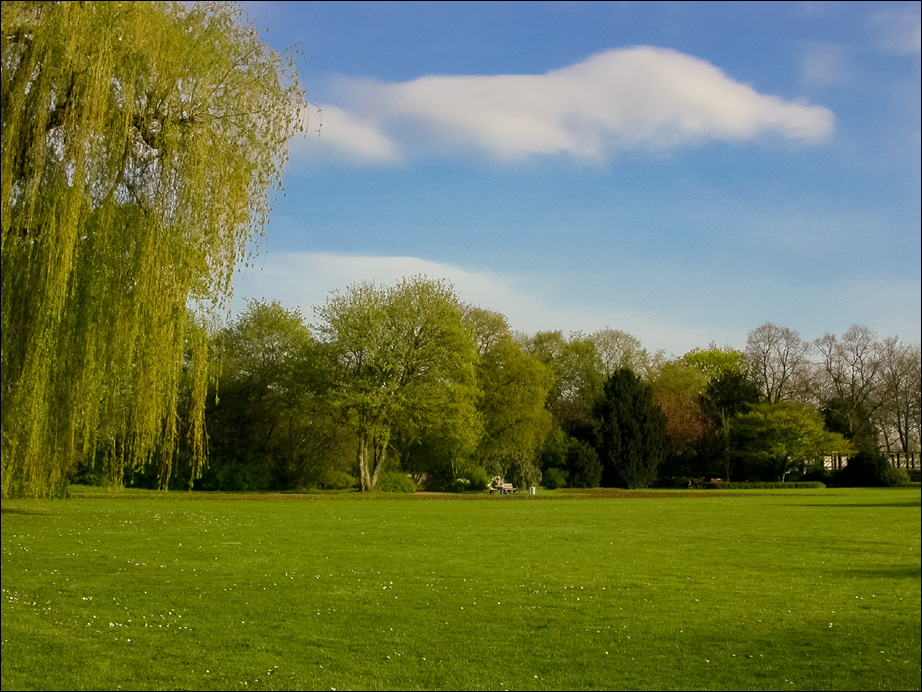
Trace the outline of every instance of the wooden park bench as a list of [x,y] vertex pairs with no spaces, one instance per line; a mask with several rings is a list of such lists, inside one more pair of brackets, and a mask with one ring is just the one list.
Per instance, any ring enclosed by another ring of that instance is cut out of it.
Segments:
[[516,488],[510,483],[502,482],[501,477],[495,477],[488,488],[491,495],[498,492],[498,493],[503,495],[516,493]]

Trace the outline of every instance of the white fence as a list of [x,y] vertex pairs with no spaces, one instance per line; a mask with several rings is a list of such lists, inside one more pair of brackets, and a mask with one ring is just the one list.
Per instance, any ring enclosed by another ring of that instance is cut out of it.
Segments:
[[[891,466],[896,468],[913,469],[919,469],[922,464],[922,455],[918,452],[883,452],[884,456],[887,457]],[[824,468],[828,471],[842,470],[847,464],[848,456],[836,455],[834,456],[828,456],[824,458]]]

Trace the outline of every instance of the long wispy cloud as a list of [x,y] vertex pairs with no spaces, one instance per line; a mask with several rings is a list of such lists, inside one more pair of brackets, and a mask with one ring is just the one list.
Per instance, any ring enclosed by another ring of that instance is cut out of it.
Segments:
[[308,319],[315,308],[323,305],[333,290],[343,291],[353,284],[370,282],[380,286],[394,285],[404,278],[412,276],[425,276],[431,279],[446,280],[451,284],[462,301],[508,314],[527,314],[539,308],[538,301],[528,296],[526,291],[515,285],[514,279],[482,270],[478,271],[413,257],[343,255],[323,253],[289,252],[265,256],[253,266],[242,270],[235,287],[235,312],[239,312],[245,299],[260,299],[269,296],[286,295],[290,307],[298,307]]
[[447,281],[454,289],[461,302],[498,312],[506,317],[513,330],[528,334],[549,330],[591,332],[614,323],[642,339],[680,355],[694,346],[722,336],[709,332],[700,323],[680,325],[667,322],[640,306],[632,306],[621,301],[575,305],[571,299],[548,286],[546,277],[532,277],[466,268],[414,257],[343,255],[327,253],[285,252],[262,256],[261,260],[242,269],[236,284],[232,313],[239,316],[248,300],[265,301],[283,295],[282,305],[290,309],[297,308],[308,323],[313,322],[315,308],[322,306],[334,291],[343,291],[354,284],[370,282],[381,287],[394,285],[404,278],[418,276]]
[[450,76],[426,76],[406,82],[390,83],[345,79],[339,84],[336,108],[324,107],[323,134],[317,142],[368,161],[391,161],[409,156],[470,150],[498,160],[515,160],[544,155],[560,155],[589,160],[605,160],[627,151],[659,151],[713,141],[749,142],[768,137],[810,144],[825,140],[834,130],[835,115],[827,108],[761,94],[750,86],[734,80],[709,62],[671,50],[650,46],[604,51],[576,64],[540,75]]

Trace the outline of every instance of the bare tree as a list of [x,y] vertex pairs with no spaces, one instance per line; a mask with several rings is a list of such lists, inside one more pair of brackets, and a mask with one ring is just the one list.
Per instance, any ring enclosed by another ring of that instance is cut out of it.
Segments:
[[748,334],[745,353],[751,376],[759,386],[763,395],[769,403],[800,399],[809,391],[810,357],[811,345],[802,339],[797,331],[787,328],[779,327],[769,322],[753,330]]
[[868,448],[879,445],[874,423],[878,409],[883,405],[886,397],[885,385],[882,377],[884,345],[877,337],[876,332],[864,326],[853,325],[840,338],[828,333],[814,342],[820,358],[817,371],[816,392],[827,411],[827,418],[860,447]]
[[892,336],[882,343],[880,375],[885,397],[878,411],[877,420],[883,436],[883,442],[888,452],[897,453],[919,453],[922,422],[922,356],[919,344],[907,344]]

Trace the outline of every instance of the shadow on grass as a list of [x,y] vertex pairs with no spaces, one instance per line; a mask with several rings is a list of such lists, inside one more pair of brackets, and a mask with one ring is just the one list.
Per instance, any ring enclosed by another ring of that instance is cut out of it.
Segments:
[[922,575],[922,567],[915,565],[901,565],[869,569],[853,569],[841,570],[837,573],[847,575],[851,578],[867,578],[878,579],[882,578],[899,579],[911,579],[918,580]]
[[922,501],[918,500],[909,500],[911,501],[897,502],[863,503],[822,504],[803,504],[804,507],[817,508],[836,510],[847,508],[918,508],[922,505]]

